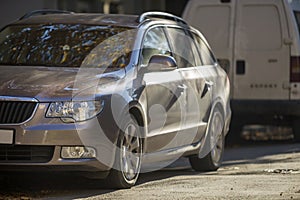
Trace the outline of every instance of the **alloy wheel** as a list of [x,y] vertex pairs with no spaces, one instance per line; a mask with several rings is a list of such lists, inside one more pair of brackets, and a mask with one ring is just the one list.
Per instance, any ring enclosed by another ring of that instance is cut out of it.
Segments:
[[138,128],[135,124],[131,123],[129,123],[126,128],[125,131],[121,144],[120,148],[121,154],[120,158],[121,160],[121,170],[124,177],[127,181],[130,181],[135,179],[138,175],[140,171],[141,163],[142,146],[140,136],[139,138],[139,133]]

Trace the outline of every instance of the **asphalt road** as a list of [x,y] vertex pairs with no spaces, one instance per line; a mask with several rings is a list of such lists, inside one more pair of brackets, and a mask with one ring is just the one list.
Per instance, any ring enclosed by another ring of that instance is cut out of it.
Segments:
[[124,199],[137,200],[141,199],[145,200],[152,199],[238,199],[300,199],[300,144],[288,142],[279,142],[275,143],[266,143],[248,144],[241,147],[233,147],[225,149],[224,164],[217,172],[204,173],[194,172],[190,167],[186,159],[181,159],[163,170],[141,175],[138,184],[131,189],[123,190],[113,190],[105,189],[105,183],[96,181],[92,181],[79,176],[59,174],[39,174],[41,173],[4,175],[0,176],[0,199],[93,199]]

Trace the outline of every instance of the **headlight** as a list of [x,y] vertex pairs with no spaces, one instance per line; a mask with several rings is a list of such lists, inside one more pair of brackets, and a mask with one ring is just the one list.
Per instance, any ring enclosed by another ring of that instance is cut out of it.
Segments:
[[51,118],[60,118],[65,122],[78,122],[87,120],[92,118],[102,111],[104,105],[103,101],[72,101],[68,102],[54,102],[49,105],[46,115],[46,117]]

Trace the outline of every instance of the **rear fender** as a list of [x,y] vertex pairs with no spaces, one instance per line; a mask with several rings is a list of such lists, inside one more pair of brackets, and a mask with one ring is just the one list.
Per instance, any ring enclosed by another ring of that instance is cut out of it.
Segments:
[[[225,116],[224,105],[221,99],[222,98],[219,98],[215,99],[212,105],[210,113],[208,122],[208,126],[207,126],[205,135],[202,140],[201,143],[202,143],[199,150],[199,155],[198,153],[199,158],[203,158],[212,150],[211,147],[209,140],[209,134],[211,127],[210,127],[212,123],[211,124],[212,117],[214,113],[214,112],[218,111],[221,113],[224,124],[223,126],[225,127]],[[225,130],[223,127],[223,131],[222,134],[225,134]]]

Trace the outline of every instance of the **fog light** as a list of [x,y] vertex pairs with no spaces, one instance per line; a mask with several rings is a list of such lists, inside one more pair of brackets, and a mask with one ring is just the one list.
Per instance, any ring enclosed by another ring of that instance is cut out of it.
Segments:
[[67,159],[72,159],[89,158],[95,158],[96,156],[96,151],[95,149],[90,147],[77,146],[73,146],[71,147],[62,147],[61,156],[62,158]]

